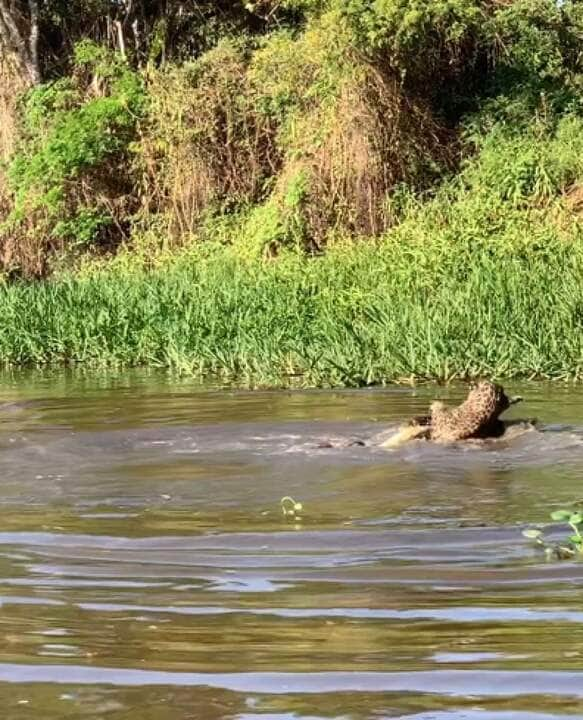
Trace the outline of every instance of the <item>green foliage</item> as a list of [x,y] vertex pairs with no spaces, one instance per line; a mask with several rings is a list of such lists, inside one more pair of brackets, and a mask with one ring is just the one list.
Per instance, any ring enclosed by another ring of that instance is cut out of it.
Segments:
[[345,120],[337,105],[348,80],[353,80],[353,70],[342,56],[341,48],[347,49],[336,29],[323,19],[308,26],[300,36],[280,30],[258,43],[223,41],[192,64],[157,75],[150,87],[150,123],[147,142],[143,143],[145,164],[151,171],[149,183],[155,188],[155,199],[162,198],[157,211],[170,214],[170,233],[177,233],[173,218],[180,218],[180,231],[199,232],[203,218],[217,211],[244,213],[247,217],[240,244],[252,253],[269,247],[297,245],[314,230],[307,217],[301,217],[301,206],[311,206],[313,215],[315,202],[306,198],[316,172],[314,156],[324,152],[327,140]]
[[113,170],[112,161],[117,165],[127,161],[129,146],[135,136],[136,122],[143,113],[145,104],[144,88],[140,77],[121,60],[104,49],[87,42],[77,48],[75,73],[70,77],[33,88],[25,98],[23,122],[25,136],[21,147],[8,167],[8,178],[14,197],[14,207],[5,225],[12,227],[30,220],[31,214],[38,213],[38,221],[29,232],[41,234],[48,231],[51,235],[88,245],[95,240],[102,228],[113,221],[112,213],[97,205],[89,187],[88,198],[83,191],[85,182],[90,184],[91,176]]
[[526,127],[512,128],[502,122],[485,135],[475,137],[477,155],[465,162],[460,173],[442,186],[431,200],[420,202],[407,192],[401,200],[400,223],[390,234],[399,242],[408,243],[411,238],[416,238],[420,249],[430,247],[434,249],[425,258],[422,251],[414,257],[422,273],[427,264],[436,261],[435,250],[441,248],[438,261],[446,271],[466,277],[463,261],[471,268],[474,264],[474,256],[497,258],[502,262],[507,254],[514,264],[522,251],[527,256],[534,250],[551,258],[554,253],[562,254],[567,246],[576,254],[581,231],[578,198],[583,181],[582,144],[583,118],[570,115],[551,125],[538,119]]
[[[504,91],[481,102],[481,111],[463,119],[463,144],[473,152],[427,196],[416,193],[414,175],[392,176],[386,186],[395,190],[383,199],[394,226],[372,242],[332,242],[322,257],[307,259],[298,249],[310,248],[319,215],[328,233],[340,215],[327,214],[329,197],[340,198],[348,219],[380,198],[360,191],[378,185],[375,167],[388,175],[399,163],[423,161],[421,131],[410,132],[415,117],[410,98],[381,76],[382,91],[372,94],[377,68],[331,61],[348,40],[342,36],[337,47],[327,45],[330,17],[322,16],[298,36],[283,31],[258,44],[225,41],[193,64],[150,76],[148,130],[139,142],[143,156],[153,158],[154,178],[173,179],[158,190],[168,212],[181,219],[199,201],[194,243],[172,256],[154,250],[168,241],[160,225],[146,225],[159,234],[155,243],[138,244],[105,265],[94,264],[39,285],[8,284],[0,289],[4,321],[0,334],[0,361],[9,364],[84,362],[90,365],[152,364],[197,374],[217,373],[232,380],[282,384],[291,376],[311,385],[362,385],[414,377],[446,379],[480,376],[583,377],[581,327],[583,256],[583,228],[578,197],[583,196],[583,119],[575,106],[538,100],[533,113],[507,74]],[[56,203],[98,167],[110,170],[108,148],[115,147],[114,158],[125,158],[144,99],[141,89],[135,102],[117,102],[112,116],[97,105],[110,121],[111,142],[103,143],[104,124],[96,139],[82,123],[84,142],[63,133],[68,121],[94,102],[122,98],[122,77],[137,77],[124,66],[97,82],[98,94],[88,93],[100,58],[84,52],[72,78],[38,90],[27,103],[28,142],[44,163],[38,198],[55,188]],[[52,231],[88,239],[103,230],[99,204],[84,203],[51,224]],[[408,130],[398,135],[399,155],[373,154],[384,136],[377,128],[401,129],[387,120],[405,117]],[[569,57],[551,82],[576,88],[576,67]],[[550,78],[538,63],[537,78]],[[64,225],[72,217],[77,228]]]
[[263,204],[253,208],[242,218],[243,226],[239,237],[234,240],[234,248],[243,257],[254,258],[270,256],[278,253],[285,249],[302,250],[305,246],[307,231],[305,219],[302,213],[302,207],[308,192],[308,180],[304,172],[300,170],[296,173]]
[[54,226],[53,231],[54,236],[63,240],[71,242],[78,246],[86,248],[90,247],[101,230],[109,225],[112,221],[111,215],[96,208],[80,207],[71,217],[57,221]]
[[529,539],[534,540],[537,545],[543,548],[548,559],[571,559],[583,553],[583,536],[581,532],[583,528],[583,514],[578,508],[568,510],[564,509],[554,511],[549,515],[553,521],[566,523],[569,527],[572,534],[565,540],[562,540],[557,543],[551,541],[546,538],[543,530],[537,529],[527,529],[522,532],[523,536]]
[[[18,269],[18,253],[28,251],[44,272],[42,259],[66,248],[113,249],[128,241],[137,245],[141,234],[159,234],[159,244],[211,238],[235,245],[236,255],[247,259],[298,252],[322,253],[337,235],[377,239],[387,231],[390,244],[403,245],[432,289],[438,276],[426,270],[436,260],[455,277],[464,279],[477,246],[480,258],[515,256],[536,249],[547,256],[561,251],[567,233],[579,238],[578,193],[583,184],[582,60],[583,12],[580,2],[546,0],[296,0],[198,2],[196,13],[153,2],[138,20],[145,32],[136,48],[126,36],[126,59],[86,39],[78,43],[65,75],[31,90],[22,103],[22,142],[8,169],[11,211],[0,232],[2,261],[9,270]],[[89,23],[113,6],[108,0],[73,1],[74,9],[85,8]],[[65,4],[54,6],[55,23],[68,16]],[[180,65],[167,64],[168,57],[189,59]]]
[[352,30],[355,45],[375,62],[388,64],[411,91],[423,94],[448,121],[457,123],[465,113],[479,109],[487,98],[499,111],[514,105],[519,97],[524,108],[521,119],[528,119],[541,101],[541,93],[546,93],[546,102],[569,111],[580,106],[582,61],[580,46],[583,29],[583,13],[580,3],[568,1],[559,4],[554,0],[516,0],[510,3],[497,3],[485,0],[336,0],[337,11]]
[[525,77],[533,77],[542,80],[570,81],[570,75],[583,72],[583,59],[580,52],[581,34],[583,27],[583,9],[579,3],[569,0],[560,3],[553,0],[519,0],[511,3],[503,4],[494,16],[495,22],[490,32],[499,32],[499,41],[505,45],[505,52],[500,56],[505,67],[512,66]]
[[[237,245],[251,255],[293,246],[321,250],[333,233],[378,234],[399,218],[395,211],[403,187],[417,193],[439,183],[455,165],[462,147],[469,161],[460,163],[459,187],[473,189],[485,203],[509,203],[509,210],[548,202],[578,180],[580,174],[577,93],[580,60],[575,41],[581,35],[581,13],[575,4],[565,3],[559,8],[552,0],[519,0],[508,5],[481,0],[333,0],[310,3],[288,3],[286,8],[308,13],[308,24],[273,32],[258,41],[243,38],[224,40],[189,66],[160,73],[151,87],[151,119],[146,158],[157,213],[168,214],[171,234],[199,233],[203,218],[221,211],[244,219]],[[285,198],[290,177],[303,176],[302,198],[291,213]],[[249,12],[262,15],[280,12],[282,5],[265,1],[251,4]],[[456,213],[476,202],[455,200]],[[451,198],[453,182],[438,192]]]
[[488,134],[473,137],[479,153],[471,162],[467,162],[460,179],[473,193],[485,196],[491,201],[496,200],[510,203],[513,207],[549,202],[566,191],[575,183],[583,178],[583,118],[572,115],[566,115],[551,126],[542,119],[516,129],[504,124],[496,124]]
[[486,3],[475,0],[339,0],[338,9],[341,15],[349,21],[361,46],[370,51],[387,51],[395,66],[405,71],[412,63],[427,62],[425,55],[435,53],[437,41],[444,41],[447,45],[456,46],[471,32],[477,32],[486,19]]
[[[294,131],[288,126],[301,115],[318,106],[333,103],[349,68],[346,55],[348,39],[334,23],[329,14],[309,24],[302,34],[296,35],[289,31],[273,32],[261,42],[250,58],[249,75],[251,90],[258,109],[278,119],[287,133]],[[282,137],[282,144],[286,150],[294,139],[290,137]]]
[[167,72],[154,74],[150,83],[150,107],[146,134],[141,146],[144,165],[149,171],[148,181],[156,213],[170,213],[170,233],[194,231],[207,211],[223,206],[232,207],[261,199],[266,179],[278,163],[274,123],[268,115],[257,111],[247,75],[248,47],[246,42],[225,40],[194,62]]
[[488,101],[482,105],[482,116],[490,123],[500,121],[516,125],[530,122],[533,116],[542,115],[547,123],[553,123],[564,114],[581,114],[583,95],[583,59],[580,52],[581,39],[583,35],[583,12],[579,3],[568,1],[560,4],[550,0],[518,0],[500,8],[496,15],[492,30],[495,34],[495,39],[503,49],[497,60],[488,85]]
[[235,249],[204,244],[174,256],[121,255],[119,260],[37,284],[13,284],[0,287],[3,321],[0,333],[0,362],[5,364],[84,363],[90,366],[152,365],[200,375],[215,373],[234,381],[284,385],[290,376],[306,385],[365,385],[415,377],[446,379],[486,376],[560,378],[583,377],[581,319],[583,303],[583,232],[572,225],[564,238],[550,218],[532,217],[523,227],[506,228],[502,242],[488,243],[490,227],[479,221],[461,236],[444,226],[432,235],[389,235],[382,244],[337,245],[320,258],[307,259],[294,252],[269,261],[242,259]]

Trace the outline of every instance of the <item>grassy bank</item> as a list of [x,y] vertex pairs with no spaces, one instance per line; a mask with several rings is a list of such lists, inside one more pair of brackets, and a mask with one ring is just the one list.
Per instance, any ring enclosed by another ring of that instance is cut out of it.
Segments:
[[[256,3],[196,3],[197,12],[175,16],[169,4],[154,3],[156,13],[136,16],[135,46],[90,27],[76,24],[65,10],[41,17],[41,81],[19,77],[18,63],[0,66],[0,86],[30,88],[16,103],[16,91],[0,93],[0,278],[0,364],[84,363],[88,366],[149,365],[201,375],[213,373],[245,382],[361,385],[414,377],[437,379],[486,375],[578,378],[582,375],[583,215],[583,11],[579,2],[547,0],[383,0],[264,0]],[[71,28],[75,41],[58,50],[62,28]],[[114,14],[120,3],[105,3]]]
[[368,244],[333,249],[321,258],[307,259],[293,254],[270,263],[241,261],[230,249],[208,247],[161,260],[154,269],[137,269],[135,257],[128,266],[123,262],[38,284],[13,284],[1,288],[0,361],[7,364],[79,363],[97,367],[148,364],[196,374],[212,373],[243,382],[282,385],[290,375],[309,385],[355,385],[416,378],[448,379],[473,376],[579,378],[583,373],[583,243],[548,237],[543,245],[535,238],[520,246],[485,244],[469,236],[455,254],[445,243],[404,242],[402,238],[388,238],[375,246]]

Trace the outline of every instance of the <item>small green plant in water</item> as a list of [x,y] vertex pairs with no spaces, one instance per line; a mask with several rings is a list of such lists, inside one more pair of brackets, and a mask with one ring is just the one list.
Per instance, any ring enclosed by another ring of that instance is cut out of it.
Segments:
[[552,512],[550,516],[553,521],[566,522],[572,530],[572,534],[568,537],[566,542],[562,541],[558,543],[551,543],[546,540],[544,535],[544,531],[539,529],[528,529],[523,531],[523,536],[533,540],[544,549],[547,558],[566,559],[570,559],[583,554],[583,536],[580,531],[583,527],[583,513],[578,509],[570,510],[561,509]]
[[286,496],[281,499],[280,504],[282,512],[285,517],[299,521],[302,519],[300,514],[303,509],[303,504],[293,499],[292,497]]

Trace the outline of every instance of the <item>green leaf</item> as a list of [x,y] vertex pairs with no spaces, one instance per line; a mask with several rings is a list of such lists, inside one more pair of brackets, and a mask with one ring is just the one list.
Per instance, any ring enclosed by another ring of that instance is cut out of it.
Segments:
[[578,535],[571,535],[569,539],[573,544],[578,545],[583,545],[583,537],[582,537]]
[[573,514],[571,511],[565,510],[557,510],[552,512],[550,516],[552,520],[558,521],[562,521],[564,520],[569,521]]
[[577,525],[583,522],[583,516],[581,513],[577,512],[571,515],[568,521],[574,525]]

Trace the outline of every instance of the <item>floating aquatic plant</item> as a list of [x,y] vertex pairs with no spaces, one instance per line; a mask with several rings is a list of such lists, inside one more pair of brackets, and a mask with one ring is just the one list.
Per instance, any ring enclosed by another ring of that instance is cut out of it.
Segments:
[[571,536],[557,543],[548,542],[544,534],[544,530],[534,528],[523,530],[523,536],[536,542],[536,544],[544,549],[547,558],[552,559],[570,559],[583,554],[583,535],[580,533],[583,528],[583,513],[577,509],[562,509],[554,511],[549,515],[553,521],[566,522],[572,532]]
[[281,498],[280,505],[284,516],[298,521],[302,519],[300,514],[303,509],[303,504],[299,502],[289,496]]

